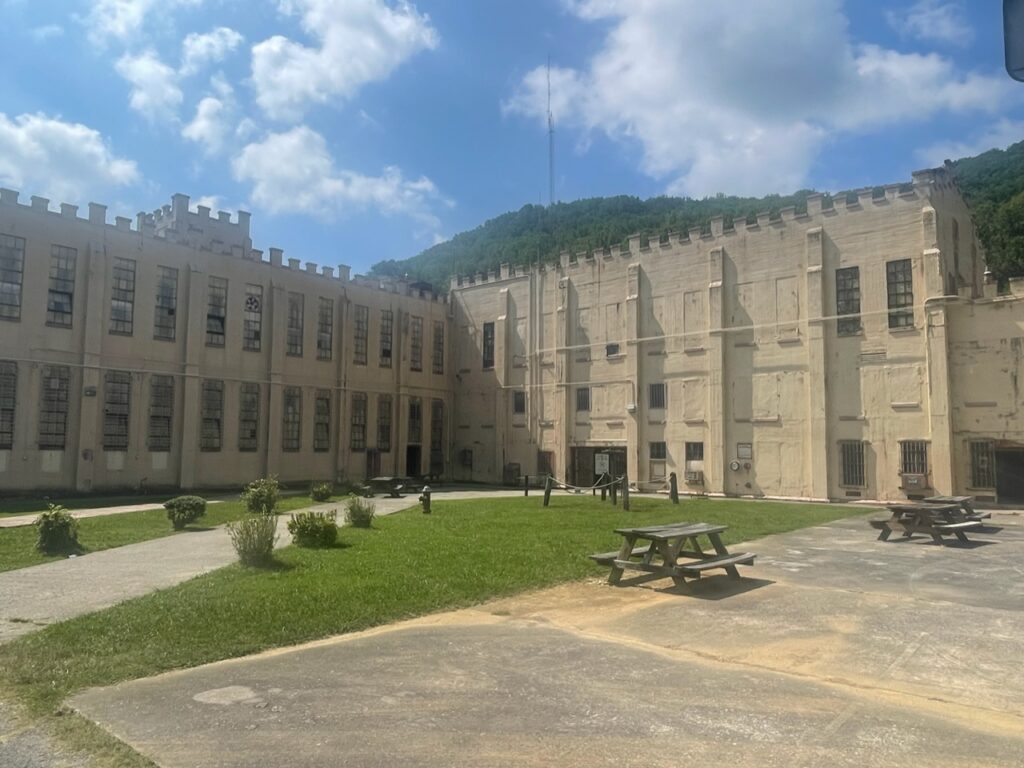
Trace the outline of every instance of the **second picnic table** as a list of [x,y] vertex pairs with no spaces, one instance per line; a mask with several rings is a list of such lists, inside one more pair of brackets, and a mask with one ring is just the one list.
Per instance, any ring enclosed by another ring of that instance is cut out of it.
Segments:
[[923,533],[931,536],[936,543],[943,543],[943,536],[951,534],[964,544],[968,541],[965,531],[979,528],[983,523],[975,516],[967,516],[964,512],[961,502],[940,503],[929,501],[931,503],[900,503],[887,505],[892,517],[886,520],[871,520],[871,525],[881,531],[877,540],[886,541],[892,533],[899,532],[906,538],[910,538],[916,533]]

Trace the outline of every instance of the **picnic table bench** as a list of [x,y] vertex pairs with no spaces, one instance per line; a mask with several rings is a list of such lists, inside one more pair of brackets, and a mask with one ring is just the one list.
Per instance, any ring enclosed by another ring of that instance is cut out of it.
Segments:
[[960,507],[966,519],[979,521],[991,518],[992,513],[988,511],[976,510],[973,505],[974,500],[974,496],[935,496],[924,499],[924,503],[939,504],[955,504]]
[[[706,570],[723,568],[730,577],[739,578],[738,565],[752,565],[756,556],[751,553],[730,553],[722,542],[720,536],[727,526],[698,523],[677,523],[675,524],[616,529],[616,533],[623,537],[623,544],[617,552],[598,553],[590,556],[596,562],[610,566],[609,583],[614,585],[619,582],[625,570],[634,570],[672,578],[677,585],[685,583],[687,578],[699,579]],[[701,536],[708,540],[713,551],[707,552],[698,540]],[[642,540],[650,543],[637,545]]]
[[916,533],[924,533],[930,535],[936,543],[944,543],[943,535],[953,534],[960,542],[966,543],[969,541],[964,531],[976,529],[981,526],[981,520],[967,518],[960,503],[900,503],[887,505],[892,514],[888,520],[873,520],[869,523],[880,532],[877,540],[886,541],[893,532],[901,532],[904,538],[910,538]]
[[362,490],[367,497],[371,497],[376,493],[387,493],[390,498],[402,498],[402,492],[411,481],[409,478],[384,476],[369,479],[366,484],[362,486]]

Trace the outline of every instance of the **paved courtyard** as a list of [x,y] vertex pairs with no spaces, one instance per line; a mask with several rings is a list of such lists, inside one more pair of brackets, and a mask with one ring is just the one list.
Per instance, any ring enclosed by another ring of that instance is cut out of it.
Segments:
[[678,588],[664,581],[614,588],[594,579],[370,631],[82,693],[71,704],[165,768],[284,766],[665,766],[717,763],[738,766],[1021,766],[1024,758],[1024,526],[1017,516],[998,514],[973,545],[938,547],[923,539],[882,543],[863,516],[752,542],[742,548],[760,555],[741,583],[715,576],[698,585]]

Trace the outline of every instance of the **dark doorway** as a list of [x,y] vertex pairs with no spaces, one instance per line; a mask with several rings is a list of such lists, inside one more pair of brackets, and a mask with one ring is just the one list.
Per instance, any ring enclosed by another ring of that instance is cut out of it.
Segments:
[[421,446],[417,445],[408,445],[406,451],[406,457],[405,472],[407,476],[414,477],[421,477]]
[[597,465],[605,461],[597,459],[599,455],[607,455],[607,461],[610,475],[616,478],[626,474],[626,448],[604,447],[599,448],[589,447],[577,447],[571,449],[571,468],[570,483],[581,486],[589,486],[595,484],[599,476]]
[[1009,504],[1024,503],[1024,449],[1000,450],[995,450],[997,499],[1000,504]]
[[369,479],[379,477],[381,472],[381,455],[379,450],[371,449],[366,450],[366,478]]

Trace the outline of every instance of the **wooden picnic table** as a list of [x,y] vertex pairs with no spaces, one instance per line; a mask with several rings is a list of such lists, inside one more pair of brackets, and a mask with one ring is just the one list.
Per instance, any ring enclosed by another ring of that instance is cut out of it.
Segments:
[[[749,553],[730,553],[721,540],[720,535],[728,526],[684,522],[666,525],[615,529],[623,538],[623,543],[618,552],[603,553],[589,556],[597,562],[610,565],[609,583],[614,585],[619,582],[625,570],[635,570],[671,578],[677,585],[685,583],[687,578],[698,579],[705,571],[720,568],[733,578],[740,578],[736,565],[748,565],[753,563],[756,555]],[[713,551],[707,552],[699,540],[702,536],[708,540]],[[651,543],[637,546],[643,540]]]
[[991,518],[991,512],[975,510],[973,505],[974,501],[974,496],[935,496],[924,499],[924,503],[937,504],[957,504],[961,509],[966,519],[979,521],[985,519]]
[[944,543],[943,536],[951,534],[964,544],[969,541],[964,531],[976,529],[981,526],[981,521],[967,518],[960,503],[899,503],[887,505],[892,514],[888,520],[871,520],[871,525],[881,531],[877,540],[886,541],[893,532],[901,532],[905,538],[910,538],[916,533],[924,533],[930,535],[936,543]]
[[412,482],[410,478],[393,476],[380,476],[368,480],[367,485],[363,486],[368,496],[372,496],[376,492],[386,492],[392,498],[402,498],[401,492],[406,488],[404,487]]

